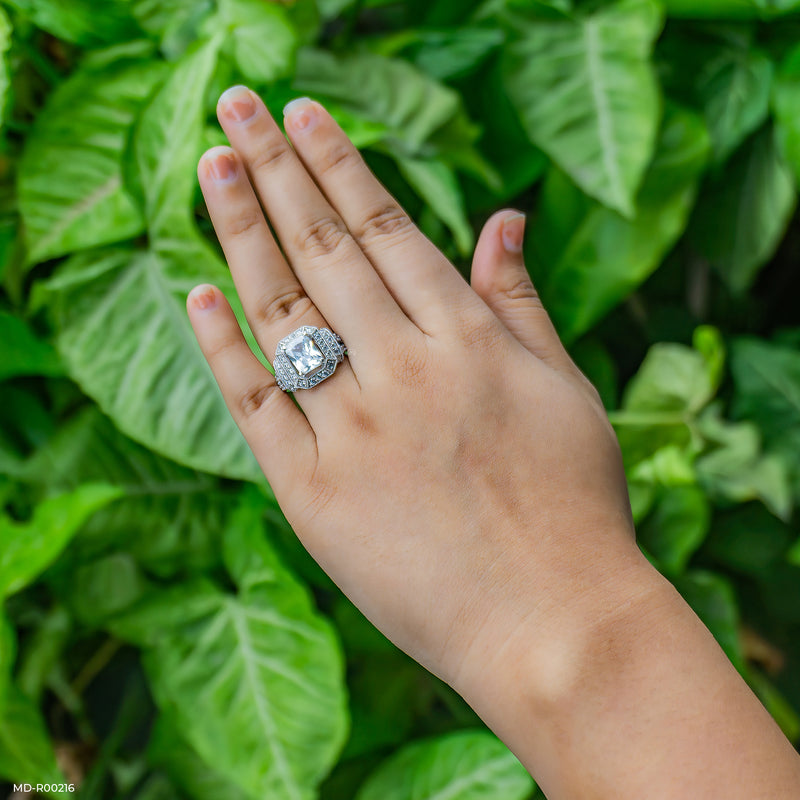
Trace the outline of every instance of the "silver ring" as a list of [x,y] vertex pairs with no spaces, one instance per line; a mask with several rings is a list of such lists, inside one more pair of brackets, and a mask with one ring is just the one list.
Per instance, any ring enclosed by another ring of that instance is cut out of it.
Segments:
[[290,392],[314,387],[332,375],[347,353],[347,349],[340,337],[327,328],[317,328],[313,326],[302,326],[281,340],[277,346],[273,366],[277,384],[283,391]]

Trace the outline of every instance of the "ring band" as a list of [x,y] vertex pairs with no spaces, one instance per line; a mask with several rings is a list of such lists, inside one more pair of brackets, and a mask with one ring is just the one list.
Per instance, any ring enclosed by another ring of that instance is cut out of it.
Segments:
[[340,337],[327,328],[317,328],[313,326],[302,326],[278,342],[273,366],[277,384],[283,391],[293,392],[299,389],[310,389],[332,375],[347,353],[347,349]]

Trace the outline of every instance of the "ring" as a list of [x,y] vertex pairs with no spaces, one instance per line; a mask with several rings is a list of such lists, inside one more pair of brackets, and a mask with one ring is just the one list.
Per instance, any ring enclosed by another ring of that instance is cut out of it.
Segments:
[[310,389],[332,375],[347,353],[347,349],[340,337],[327,328],[317,328],[313,326],[302,326],[278,342],[273,366],[277,384],[283,391],[293,392],[299,389]]

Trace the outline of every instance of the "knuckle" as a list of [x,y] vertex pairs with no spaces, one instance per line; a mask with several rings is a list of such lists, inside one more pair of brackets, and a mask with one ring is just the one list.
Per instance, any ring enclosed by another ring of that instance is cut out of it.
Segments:
[[534,286],[529,276],[525,274],[509,285],[504,292],[507,298],[512,301],[529,301],[541,307],[542,305],[539,295]]
[[237,396],[236,402],[237,408],[241,416],[246,419],[251,417],[264,408],[267,404],[275,399],[283,391],[273,382],[250,387],[242,392]]
[[241,335],[238,331],[237,334],[224,336],[217,339],[209,349],[207,353],[207,358],[209,362],[220,361],[230,353],[236,351],[241,345]]
[[313,303],[301,286],[298,284],[278,294],[263,298],[256,307],[254,314],[256,326],[269,326],[287,319],[297,319],[302,317],[313,308]]
[[248,160],[251,172],[257,173],[273,170],[280,165],[288,158],[292,155],[290,148],[286,142],[278,139],[272,139],[267,141],[251,154]]
[[395,344],[389,354],[388,361],[390,365],[390,378],[393,386],[401,386],[413,389],[419,388],[427,382],[427,360],[423,354],[419,352],[418,348],[405,344]]
[[232,237],[241,237],[251,232],[258,230],[264,222],[263,215],[259,209],[248,209],[248,210],[231,217],[224,222],[223,234]]
[[318,166],[320,175],[324,176],[331,172],[335,171],[342,166],[346,167],[352,165],[356,159],[356,154],[354,150],[347,146],[339,145],[331,148],[320,158]]
[[355,237],[360,246],[367,247],[376,239],[387,237],[398,239],[410,234],[414,229],[414,224],[408,215],[396,204],[379,207],[370,212],[364,221]]
[[461,326],[461,340],[469,349],[493,350],[501,340],[499,324],[494,314],[480,314],[470,319]]
[[299,251],[310,257],[330,256],[340,247],[347,238],[349,234],[342,221],[334,217],[325,217],[313,221],[299,232],[296,238],[296,244]]

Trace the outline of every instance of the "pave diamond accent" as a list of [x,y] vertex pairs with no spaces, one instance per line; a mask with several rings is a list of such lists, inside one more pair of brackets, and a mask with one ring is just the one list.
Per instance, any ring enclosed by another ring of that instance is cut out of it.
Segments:
[[311,335],[298,330],[285,340],[283,349],[300,377],[310,375],[325,363],[325,357]]
[[299,389],[310,389],[332,375],[347,353],[347,349],[340,337],[328,329],[311,326],[304,326],[297,329],[279,342],[277,347],[273,366],[277,385],[285,391],[293,392]]

